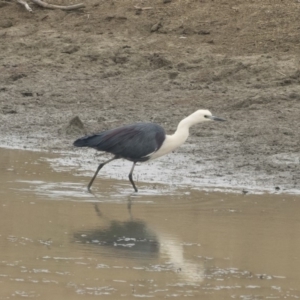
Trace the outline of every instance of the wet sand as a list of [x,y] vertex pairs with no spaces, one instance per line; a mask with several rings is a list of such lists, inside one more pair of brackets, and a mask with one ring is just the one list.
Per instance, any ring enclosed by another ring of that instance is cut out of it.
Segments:
[[0,195],[0,299],[27,297],[43,299],[84,299],[88,297],[102,295],[110,299],[160,298],[231,299],[296,299],[300,297],[300,243],[299,239],[300,219],[298,212],[300,208],[299,197],[290,195],[250,195],[223,193],[207,193],[185,188],[170,191],[167,185],[154,188],[152,184],[139,183],[140,193],[133,194],[127,181],[98,177],[94,187],[95,195],[88,194],[85,190],[89,177],[75,175],[66,169],[60,172],[55,171],[47,161],[60,155],[35,152],[0,149],[0,177],[2,184]]

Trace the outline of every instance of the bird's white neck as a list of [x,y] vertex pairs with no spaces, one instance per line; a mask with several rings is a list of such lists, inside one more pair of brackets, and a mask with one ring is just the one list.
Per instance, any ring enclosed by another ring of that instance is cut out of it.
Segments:
[[194,113],[184,119],[178,124],[177,129],[174,134],[170,135],[166,135],[166,138],[163,144],[158,151],[154,153],[151,157],[151,159],[154,159],[164,155],[174,150],[184,143],[187,139],[189,135],[189,128],[193,125],[199,123],[199,121],[196,117]]

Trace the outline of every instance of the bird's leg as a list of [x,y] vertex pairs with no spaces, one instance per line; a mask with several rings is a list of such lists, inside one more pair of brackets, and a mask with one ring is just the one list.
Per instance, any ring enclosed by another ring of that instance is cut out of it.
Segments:
[[137,191],[138,193],[138,189],[136,187],[134,182],[132,178],[132,175],[136,162],[134,162],[128,177],[129,177],[129,179],[136,193]]
[[94,203],[94,208],[96,212],[96,214],[100,217],[102,217],[102,214],[99,208],[97,202],[95,205]]
[[112,161],[118,158],[116,157],[114,157],[110,159],[103,163],[99,164],[99,165],[93,177],[89,183],[88,186],[88,191],[91,192],[91,190],[90,189],[98,173],[103,166]]
[[132,206],[131,195],[129,195],[128,200],[127,207],[130,218],[131,219],[132,219],[131,206]]

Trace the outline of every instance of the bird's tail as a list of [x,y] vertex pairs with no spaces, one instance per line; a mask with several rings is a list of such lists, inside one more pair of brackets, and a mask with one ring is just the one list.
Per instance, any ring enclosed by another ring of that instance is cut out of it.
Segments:
[[73,144],[74,146],[79,147],[97,147],[97,146],[101,140],[101,137],[98,135],[89,135],[91,136],[87,136],[77,139]]

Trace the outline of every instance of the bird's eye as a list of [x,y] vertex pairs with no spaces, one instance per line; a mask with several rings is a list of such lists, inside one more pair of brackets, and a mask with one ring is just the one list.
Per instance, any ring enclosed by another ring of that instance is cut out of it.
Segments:
[[205,118],[208,118],[208,115],[204,115]]

